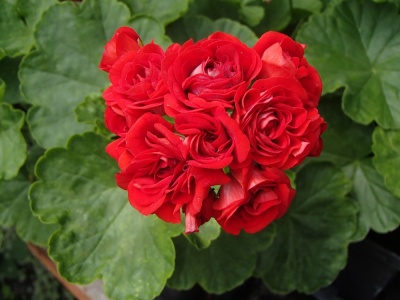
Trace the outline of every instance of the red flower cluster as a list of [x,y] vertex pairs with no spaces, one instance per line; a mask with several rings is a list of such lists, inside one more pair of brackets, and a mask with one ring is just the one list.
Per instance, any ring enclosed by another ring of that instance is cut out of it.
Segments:
[[198,42],[188,41],[182,45],[173,44],[165,51],[154,42],[144,45],[135,31],[127,27],[121,27],[107,44],[99,67],[108,73],[112,85],[102,94],[106,102],[105,122],[110,131],[119,136],[106,149],[107,153],[117,160],[121,171],[116,176],[117,185],[127,190],[130,203],[144,215],[154,214],[168,222],[177,223],[181,222],[181,212],[185,214],[186,233],[198,231],[199,226],[214,217],[225,231],[236,235],[242,230],[253,234],[262,229],[286,212],[295,194],[284,171],[298,165],[308,156],[319,156],[322,146],[321,136],[327,125],[316,110],[322,87],[319,75],[304,57],[304,46],[281,33],[268,32],[261,37],[254,47],[250,48],[235,37],[221,32],[217,32]]

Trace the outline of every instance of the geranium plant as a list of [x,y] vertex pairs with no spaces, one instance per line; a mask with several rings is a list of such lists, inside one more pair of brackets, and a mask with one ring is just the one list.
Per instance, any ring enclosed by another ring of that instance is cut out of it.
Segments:
[[154,0],[16,1],[0,0],[0,40],[0,225],[14,228],[23,240],[46,247],[62,276],[74,283],[87,284],[99,278],[103,279],[105,294],[111,299],[153,299],[167,286],[180,290],[187,290],[198,284],[209,293],[221,294],[235,288],[251,277],[261,278],[270,291],[312,293],[330,284],[345,266],[349,244],[364,239],[370,230],[385,234],[400,225],[400,189],[397,183],[399,160],[400,95],[398,82],[400,67],[398,1],[353,0],[349,1],[243,0],[195,0],[163,1]]

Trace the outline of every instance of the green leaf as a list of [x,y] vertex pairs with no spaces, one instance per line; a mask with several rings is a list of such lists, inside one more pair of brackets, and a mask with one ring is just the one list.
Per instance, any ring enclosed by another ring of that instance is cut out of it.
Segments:
[[105,293],[112,299],[152,299],[161,292],[167,279],[173,273],[175,252],[171,237],[181,233],[181,227],[168,224],[153,216],[146,217],[141,215],[129,205],[126,192],[116,186],[114,175],[118,170],[115,162],[103,152],[108,141],[103,137],[90,132],[81,136],[74,136],[69,142],[67,149],[57,148],[49,150],[37,165],[36,172],[40,181],[34,184],[29,192],[34,212],[38,214],[43,221],[61,224],[61,229],[52,236],[49,243],[49,254],[58,264],[58,270],[68,281],[86,284],[98,278],[103,278]]
[[24,123],[24,113],[20,110],[15,109],[10,105],[2,102],[0,105],[0,166],[1,164],[0,173],[0,179],[10,179],[17,175],[20,168],[26,159],[26,148],[27,146],[24,138],[21,132],[21,129]]
[[253,27],[259,24],[264,17],[265,16],[265,12],[263,8],[263,6],[257,5],[255,5],[255,1],[251,0],[243,0],[239,3],[241,4],[239,12],[241,17],[246,24]]
[[64,145],[68,138],[73,134],[89,130],[90,126],[77,122],[75,118],[74,109],[85,96],[95,92],[99,93],[108,83],[106,73],[99,71],[98,67],[105,44],[112,36],[117,27],[128,23],[130,16],[128,8],[115,0],[87,0],[80,5],[70,2],[63,2],[53,6],[43,14],[42,19],[37,26],[35,34],[38,49],[27,56],[22,63],[20,73],[22,92],[27,102],[33,105],[28,115],[28,120],[33,136],[42,147],[46,148]]
[[201,250],[210,246],[212,241],[216,239],[220,234],[220,228],[219,224],[214,220],[216,219],[211,219],[200,227],[198,232],[184,235],[188,240],[190,242],[199,250]]
[[56,0],[43,0],[39,1],[33,0],[17,0],[13,1],[5,0],[0,0],[0,58],[5,55],[13,57],[26,54],[34,44],[33,34],[35,26],[43,12],[58,1]]
[[373,163],[377,171],[384,177],[384,181],[386,186],[392,193],[398,197],[400,197],[399,175],[400,165],[400,130],[385,130],[381,128],[377,127],[373,134],[373,143],[372,150],[375,155],[373,159]]
[[268,31],[273,30],[278,31],[283,29],[290,23],[291,19],[291,0],[282,0],[278,1],[274,0],[272,1],[258,0],[256,3],[262,7],[264,7],[265,12],[264,13],[264,17],[258,25],[254,29],[257,35],[261,35]]
[[81,103],[79,103],[75,110],[76,115],[78,121],[85,124],[92,125],[92,130],[96,132],[104,135],[109,137],[113,135],[106,127],[104,121],[104,113],[106,106],[104,100],[101,96],[96,94],[88,95]]
[[356,123],[346,116],[344,114],[340,106],[340,98],[324,96],[321,100],[318,107],[321,115],[327,123],[328,127],[326,131],[322,136],[324,144],[323,152],[319,158],[312,158],[315,160],[329,161],[338,166],[343,166],[365,157],[371,153],[372,138],[371,138],[374,126],[365,126]]
[[161,1],[157,0],[149,0],[145,1],[139,0],[120,0],[127,4],[131,10],[132,14],[142,14],[147,15],[153,17],[157,20],[164,24],[168,24],[177,19],[185,13],[188,9],[189,4],[189,0],[165,0]]
[[271,246],[260,254],[260,259],[255,273],[261,277],[272,290],[287,293],[295,290],[306,293],[310,293],[331,283],[346,264],[347,254],[347,247],[356,228],[356,217],[357,209],[353,202],[349,201],[345,196],[351,189],[350,183],[344,175],[341,170],[329,164],[317,163],[306,166],[297,176],[297,194],[286,215],[276,222],[276,236]]
[[333,12],[313,16],[309,21],[300,31],[297,37],[300,42],[307,44],[307,57],[310,63],[315,66],[320,73],[324,84],[324,93],[332,92],[341,87],[345,87],[343,98],[343,108],[347,115],[357,122],[363,124],[368,124],[375,120],[380,125],[385,128],[400,128],[400,86],[397,81],[400,76],[400,54],[398,50],[400,43],[400,22],[396,8],[389,4],[376,4],[370,1],[343,1]]
[[5,57],[0,62],[0,77],[5,81],[6,85],[4,96],[4,100],[8,102],[13,104],[22,102],[22,99],[19,90],[19,80],[17,75],[19,66],[21,59],[19,58],[14,58],[14,59]]
[[3,100],[4,94],[5,94],[6,86],[3,80],[1,78],[0,81],[0,102],[4,101]]
[[157,20],[153,18],[146,16],[136,16],[130,21],[129,26],[135,29],[135,31],[139,33],[142,41],[146,44],[153,41],[158,44],[165,49],[173,42],[165,34],[165,27]]
[[226,19],[219,19],[215,21],[214,22],[214,31],[222,31],[230,34],[235,36],[241,40],[244,43],[251,47],[256,43],[258,39],[254,32],[249,28],[248,27],[237,22],[232,20]]
[[322,4],[320,0],[292,0],[292,9],[303,10],[313,14],[319,13],[320,12],[322,8]]
[[400,1],[398,0],[372,0],[377,3],[389,2],[394,4],[398,7],[400,7]]
[[167,33],[175,42],[183,43],[191,38],[195,41],[205,38],[216,31],[221,31],[235,36],[250,47],[254,45],[258,39],[254,32],[248,27],[230,19],[219,19],[215,21],[203,16],[192,16],[190,17],[186,17],[177,22],[174,23],[168,28]]
[[360,210],[359,217],[359,226],[358,233],[359,239],[365,238],[370,228],[379,233],[385,233],[394,229],[400,225],[400,199],[396,197],[387,190],[384,184],[383,179],[377,172],[373,166],[370,158],[361,161],[357,161],[350,165],[345,167],[344,170],[349,179],[353,181],[353,191],[354,197],[357,201]]
[[257,252],[261,251],[269,246],[275,234],[274,225],[261,232],[253,235],[243,233],[238,236],[230,235],[224,232],[207,248],[199,251],[184,238],[180,236],[174,240],[177,254],[176,253],[175,271],[173,275],[168,281],[168,285],[176,289],[189,289],[197,283],[210,293],[220,294],[234,288],[242,283],[252,275],[256,264]]
[[186,15],[189,17],[191,16],[200,15],[206,16],[214,20],[221,18],[226,18],[238,21],[243,22],[250,26],[255,26],[263,19],[264,15],[264,8],[262,3],[254,3],[258,1],[252,0],[195,0],[190,3],[189,9]]
[[53,224],[43,224],[37,217],[32,214],[29,203],[28,194],[30,183],[26,177],[20,175],[10,180],[0,181],[0,226],[7,227],[15,226],[17,233],[24,241],[29,242],[45,247],[50,236],[57,228],[57,226]]

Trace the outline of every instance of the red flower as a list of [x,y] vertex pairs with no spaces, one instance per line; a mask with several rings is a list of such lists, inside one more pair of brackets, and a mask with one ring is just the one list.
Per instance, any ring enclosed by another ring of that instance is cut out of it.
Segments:
[[248,158],[250,151],[250,144],[248,138],[243,134],[235,120],[228,116],[224,109],[220,107],[211,115],[204,113],[193,112],[185,114],[178,114],[175,118],[175,126],[177,131],[186,136],[185,143],[189,147],[190,157],[187,163],[190,165],[210,169],[220,169],[225,167],[238,165],[242,163]]
[[212,108],[218,106],[222,106],[226,108],[233,108],[233,102],[234,96],[239,86],[243,85],[247,86],[258,73],[261,68],[261,62],[256,52],[248,47],[235,37],[221,32],[217,32],[202,40],[195,43],[191,40],[187,42],[180,48],[175,46],[173,50],[166,57],[163,64],[163,77],[169,89],[170,94],[165,97],[165,110],[168,115],[173,116],[180,113],[207,107]]
[[298,81],[290,77],[277,77],[261,80],[257,80],[253,85],[237,102],[237,109],[234,113],[234,116],[238,121],[243,132],[250,140],[252,155],[253,159],[262,166],[271,167],[277,167],[283,169],[288,169],[297,165],[302,162],[307,155],[319,155],[322,143],[320,136],[327,126],[315,108],[306,109],[303,104],[304,100],[307,96]]
[[257,78],[284,77],[294,77],[299,80],[299,81],[308,94],[307,105],[312,107],[316,107],[320,98],[322,90],[322,82],[317,72],[313,67],[309,65],[307,61],[304,57],[304,46],[296,42],[286,35],[278,32],[270,31],[261,36],[259,40],[253,48],[261,57],[263,64],[262,70]]
[[[126,135],[125,144],[120,141],[108,149],[114,156],[118,157],[118,162],[122,171],[116,175],[117,183],[121,188],[128,190],[128,197],[131,205],[144,215],[155,214],[167,222],[179,223],[181,219],[180,209],[184,208],[186,215],[186,232],[198,231],[196,217],[201,211],[203,202],[208,196],[211,186],[226,183],[229,179],[222,170],[207,170],[187,165],[188,150],[179,136],[173,133],[173,126],[164,120],[161,116],[148,113],[139,118]],[[121,147],[126,150],[121,153]]]
[[141,41],[139,35],[132,29],[128,27],[120,27],[114,34],[110,41],[106,44],[105,49],[99,67],[102,70],[108,72],[115,62],[123,55],[128,52],[132,51],[137,52],[141,46]]
[[[167,89],[162,79],[161,72],[161,64],[164,57],[164,52],[162,48],[155,44],[148,44],[136,51],[130,51],[119,58],[110,69],[109,76],[112,85],[103,94],[107,106],[111,107],[114,113],[120,116],[119,120],[115,116],[110,120],[106,119],[106,123],[111,131],[119,135],[123,135],[141,115],[146,112],[151,112],[162,115],[164,114],[164,105],[163,96],[167,93]],[[114,124],[113,122],[120,122],[124,119],[125,127],[120,124]],[[125,128],[125,132],[115,129]],[[112,114],[109,113],[106,118]]]
[[256,166],[247,173],[232,173],[230,182],[222,186],[220,190],[220,196],[213,205],[216,220],[226,232],[237,235],[242,230],[248,233],[255,233],[263,229],[273,221],[281,217],[287,210],[295,194],[295,190],[290,187],[290,182],[285,173],[276,168],[269,168],[263,171],[259,170]]

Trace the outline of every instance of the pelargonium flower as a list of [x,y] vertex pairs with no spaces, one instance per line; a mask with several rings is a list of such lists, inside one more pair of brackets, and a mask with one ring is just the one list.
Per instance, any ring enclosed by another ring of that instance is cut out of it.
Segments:
[[295,190],[291,188],[290,181],[284,172],[277,168],[268,168],[265,170],[261,170],[256,167],[251,167],[249,172],[231,172],[231,181],[221,187],[219,197],[214,203],[213,207],[216,212],[214,215],[217,221],[226,232],[237,235],[242,230],[248,233],[255,233],[263,229],[273,221],[281,217],[287,210],[295,194]]
[[163,77],[169,89],[169,93],[165,98],[165,110],[168,115],[172,117],[179,113],[183,113],[201,107],[203,101],[205,106],[221,106],[225,108],[233,108],[233,103],[234,97],[238,88],[243,85],[247,86],[256,76],[261,68],[261,60],[255,51],[247,46],[235,37],[221,32],[217,32],[202,40],[195,43],[191,40],[187,42],[181,47],[175,47],[166,57],[163,63]]

